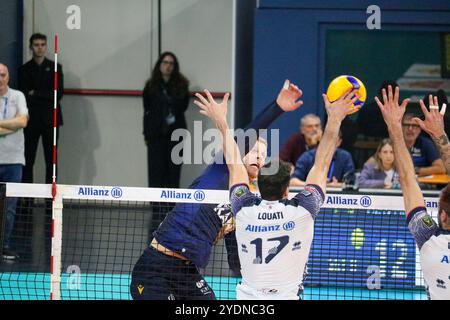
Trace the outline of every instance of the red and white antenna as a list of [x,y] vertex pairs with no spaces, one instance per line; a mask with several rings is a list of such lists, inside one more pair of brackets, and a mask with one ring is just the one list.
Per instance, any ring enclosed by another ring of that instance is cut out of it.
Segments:
[[[51,280],[50,293],[50,300],[60,300],[60,278],[61,272],[60,268],[61,260],[61,249],[57,247],[62,243],[55,240],[61,240],[61,233],[59,225],[61,222],[61,204],[56,203],[57,186],[56,185],[56,159],[57,153],[56,149],[57,133],[57,101],[58,79],[57,61],[58,47],[58,38],[55,34],[54,43],[54,115],[53,122],[54,126],[53,131],[53,169],[51,193],[52,193],[52,234],[50,268],[50,276]],[[57,230],[57,234],[55,234],[55,228],[59,229]],[[58,222],[56,222],[56,218],[58,218]]]

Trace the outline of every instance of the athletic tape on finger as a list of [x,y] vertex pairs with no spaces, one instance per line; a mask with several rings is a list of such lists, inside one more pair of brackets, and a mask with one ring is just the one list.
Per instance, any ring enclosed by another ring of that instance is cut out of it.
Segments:
[[444,103],[440,112],[441,115],[444,116],[446,111],[446,104]]

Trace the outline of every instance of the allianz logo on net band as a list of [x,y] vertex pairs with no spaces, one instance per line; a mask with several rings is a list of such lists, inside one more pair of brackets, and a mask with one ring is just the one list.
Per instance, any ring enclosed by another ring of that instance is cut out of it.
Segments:
[[117,187],[108,188],[86,187],[79,187],[78,190],[78,195],[81,196],[105,197],[120,198],[123,196],[123,191],[121,188]]
[[[84,187],[79,187],[77,192],[78,196],[86,197],[90,197],[113,198],[119,199],[123,197],[124,193],[123,189],[118,187]],[[159,190],[159,200],[193,200],[199,202],[204,201],[206,197],[205,192],[201,190],[197,190],[187,191],[168,190],[162,189],[164,190]]]
[[[376,197],[364,196],[355,197],[350,196],[334,195],[328,195],[325,200],[325,204],[329,206],[344,206],[349,208],[356,207],[370,208],[377,207],[377,200],[385,201],[382,199],[376,199]],[[438,204],[437,200],[429,199],[425,199],[424,207],[431,209],[435,209],[438,208]],[[395,203],[392,207],[399,208],[398,210],[403,207],[403,198],[399,197],[397,199],[399,203]]]

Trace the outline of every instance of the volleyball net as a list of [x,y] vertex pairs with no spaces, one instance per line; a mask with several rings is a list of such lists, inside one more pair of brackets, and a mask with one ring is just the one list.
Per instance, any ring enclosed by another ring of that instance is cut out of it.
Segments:
[[[228,191],[87,186],[58,185],[57,198],[52,202],[50,185],[28,184],[0,184],[0,207],[1,243],[5,241],[6,217],[10,201],[17,201],[14,229],[10,238],[10,249],[20,257],[14,260],[2,259],[0,267],[0,299],[14,300],[59,299],[131,299],[130,291],[131,273],[135,264],[152,239],[152,233],[176,203],[182,202],[189,205],[210,204],[218,205],[228,203]],[[402,196],[347,194],[328,194],[323,207],[316,220],[314,238],[307,266],[301,298],[306,300],[427,299],[420,265],[418,249],[407,228]],[[241,280],[229,268],[226,247],[223,238],[215,244],[207,267],[200,271],[219,300],[235,300],[236,285]],[[431,215],[436,219],[438,197],[426,197],[426,205]]]

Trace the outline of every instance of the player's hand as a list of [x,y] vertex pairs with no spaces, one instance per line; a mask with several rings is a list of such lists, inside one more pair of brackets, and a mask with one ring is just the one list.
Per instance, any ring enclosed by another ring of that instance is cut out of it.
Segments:
[[359,97],[358,93],[358,89],[353,89],[351,88],[344,92],[344,93],[340,98],[333,102],[330,102],[326,94],[322,94],[325,105],[327,114],[329,119],[336,120],[340,122],[345,118],[347,114],[360,109],[360,106],[355,106],[350,108]]
[[216,125],[222,123],[227,123],[227,105],[229,97],[229,93],[226,93],[221,103],[217,103],[212,96],[209,91],[205,89],[204,91],[207,99],[199,93],[194,94],[198,100],[195,100],[193,103],[200,107],[200,113],[210,118]]
[[399,106],[399,89],[398,85],[395,89],[395,93],[393,93],[392,86],[388,85],[388,94],[384,88],[382,91],[383,103],[375,96],[375,100],[379,107],[383,116],[385,122],[388,128],[392,126],[400,126],[404,114],[406,109],[406,107],[410,100],[409,98],[405,99]]
[[301,90],[295,85],[286,80],[283,87],[279,93],[276,101],[279,106],[286,112],[293,111],[299,108],[303,104],[303,100],[299,100],[303,94]]
[[425,116],[425,120],[422,120],[416,117],[412,119],[415,122],[425,131],[431,136],[436,139],[438,139],[445,134],[444,125],[444,117],[446,109],[446,104],[443,104],[440,113],[439,110],[438,98],[431,95],[429,95],[429,102],[430,110],[429,112],[421,99],[420,101],[420,105],[423,112]]

